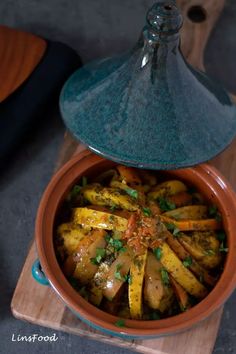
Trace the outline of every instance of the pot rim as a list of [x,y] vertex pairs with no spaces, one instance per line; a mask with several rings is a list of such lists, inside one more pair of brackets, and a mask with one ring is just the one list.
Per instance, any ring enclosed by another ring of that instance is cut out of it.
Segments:
[[[119,328],[115,324],[119,317],[111,315],[95,307],[80,296],[71,286],[62,272],[57,261],[54,249],[53,240],[53,228],[54,220],[58,207],[58,203],[62,201],[70,188],[88,169],[97,167],[101,164],[116,164],[115,162],[109,161],[86,150],[76,155],[69,161],[53,176],[44,193],[40,203],[36,219],[35,233],[36,235],[36,244],[39,257],[43,270],[57,294],[59,295],[68,307],[83,318],[97,326],[116,334],[127,336],[150,337],[169,334],[176,332],[182,331],[205,319],[225,302],[236,286],[236,273],[234,274],[232,270],[236,269],[236,241],[233,241],[234,236],[228,232],[229,228],[236,230],[236,220],[231,216],[236,215],[236,197],[232,188],[219,171],[215,168],[207,163],[185,169],[171,171],[167,171],[177,174],[192,173],[195,179],[200,179],[205,184],[217,201],[218,206],[224,215],[224,227],[227,231],[227,236],[229,245],[229,249],[222,274],[216,285],[212,290],[207,297],[188,311],[166,319],[150,321],[125,320],[125,327]],[[222,201],[216,197],[217,192],[222,194]],[[51,237],[46,236],[51,233]],[[80,167],[80,173],[77,172]],[[223,205],[226,200],[227,204]]]

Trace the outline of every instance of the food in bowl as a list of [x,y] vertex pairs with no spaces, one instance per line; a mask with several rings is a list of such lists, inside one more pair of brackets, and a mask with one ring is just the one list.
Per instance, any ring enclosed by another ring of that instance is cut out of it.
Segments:
[[164,319],[186,311],[202,300],[214,287],[222,272],[227,251],[226,235],[221,222],[221,216],[216,206],[210,204],[201,193],[180,179],[174,179],[165,174],[151,172],[118,165],[89,181],[84,175],[79,183],[73,186],[59,210],[55,224],[54,243],[58,260],[65,275],[73,287],[89,302],[106,312],[124,319],[147,320]]

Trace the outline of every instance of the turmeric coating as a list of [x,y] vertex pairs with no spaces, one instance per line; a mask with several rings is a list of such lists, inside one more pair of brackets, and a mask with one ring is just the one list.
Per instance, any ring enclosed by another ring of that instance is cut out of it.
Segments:
[[54,241],[56,253],[64,275],[75,289],[89,302],[103,310],[122,319],[149,320],[167,318],[188,310],[208,295],[217,282],[221,273],[228,248],[220,212],[215,205],[207,204],[203,195],[181,180],[173,179],[166,179],[164,174],[117,165],[116,167],[88,180],[84,177],[72,189],[58,213],[58,221],[55,227]]

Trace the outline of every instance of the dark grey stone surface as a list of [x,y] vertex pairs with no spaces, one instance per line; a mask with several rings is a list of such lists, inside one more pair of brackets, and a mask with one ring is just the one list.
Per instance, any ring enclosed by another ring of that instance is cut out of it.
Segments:
[[[132,352],[57,331],[58,341],[51,344],[42,342],[38,343],[12,342],[12,335],[31,335],[35,333],[42,335],[52,335],[55,331],[16,320],[11,314],[10,307],[11,298],[25,259],[33,233],[36,210],[42,193],[49,180],[52,173],[57,152],[62,142],[64,129],[57,110],[53,109],[44,119],[44,123],[40,123],[38,128],[18,149],[5,168],[1,167],[0,180],[0,235],[1,239],[0,252],[1,265],[0,270],[0,353],[24,353],[28,351],[33,354],[40,353],[64,353],[103,354],[108,353],[127,354]],[[54,40],[59,40],[70,45],[78,51],[84,61],[120,52],[132,46],[136,40],[143,24],[145,11],[153,1],[149,0],[122,0],[118,1],[92,0],[81,1],[77,0],[51,0],[47,1],[5,0],[0,2],[0,23],[18,28],[22,28]],[[228,88],[236,93],[236,73],[235,68],[236,46],[236,1],[228,0],[225,9],[211,38],[205,55],[207,71],[218,78]],[[226,303],[222,322],[215,346],[214,353],[236,353],[236,293]]]

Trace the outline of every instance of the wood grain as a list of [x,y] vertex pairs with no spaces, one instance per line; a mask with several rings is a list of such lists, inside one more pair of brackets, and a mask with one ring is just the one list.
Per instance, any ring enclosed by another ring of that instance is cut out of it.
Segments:
[[[189,63],[200,70],[204,70],[204,50],[208,40],[210,33],[216,22],[224,6],[225,0],[177,0],[177,4],[181,7],[184,18],[184,21],[181,34],[181,48],[185,57]],[[188,15],[190,9],[195,6],[201,7],[206,16],[206,20],[198,23],[191,21]]]
[[[143,353],[158,354],[180,354],[184,353],[193,354],[210,354],[212,352],[219,327],[223,309],[222,307],[210,317],[195,327],[185,332],[171,336],[149,340],[134,340],[128,341],[108,336],[98,331],[92,329],[82,322],[65,307],[52,289],[41,285],[34,281],[31,275],[31,268],[33,263],[37,256],[35,244],[33,244],[28,255],[16,288],[11,305],[12,312],[16,318],[24,320],[44,326],[76,334],[88,338],[123,347]],[[236,163],[236,140],[223,153],[210,162],[221,171],[228,179],[236,191],[236,170],[234,166]],[[69,133],[65,133],[65,142],[61,151],[60,156],[61,162],[65,162],[67,154],[76,154],[86,148],[81,144],[77,145]]]
[[47,47],[46,41],[29,33],[9,28],[4,26],[0,26],[0,83],[1,81],[0,90],[0,103],[5,99],[21,85],[29,76],[40,61]]
[[[125,341],[121,339],[108,336],[98,331],[92,329],[83,323],[63,305],[61,301],[49,287],[45,287],[35,282],[31,275],[31,270],[32,264],[37,256],[34,243],[31,247],[17,285],[12,301],[11,306],[13,314],[17,318],[48,327],[84,336],[90,339],[99,340],[106,343],[123,347],[143,353],[154,354],[208,354],[212,353],[222,314],[223,309],[220,309],[207,319],[194,328],[180,334],[175,335],[152,340],[141,340]],[[224,0],[177,0],[177,2],[182,8],[185,16],[185,20],[182,32],[182,49],[189,62],[200,69],[204,68],[203,61],[204,49],[211,30],[217,19],[223,7]],[[236,139],[232,144],[220,155],[210,162],[218,168],[231,183],[236,191]],[[83,145],[78,146],[69,133],[66,133],[63,147],[59,155],[58,168],[63,164],[75,153],[84,149]],[[193,23],[188,19],[187,14],[190,7],[201,4],[206,10],[207,16],[206,21],[201,23]]]

